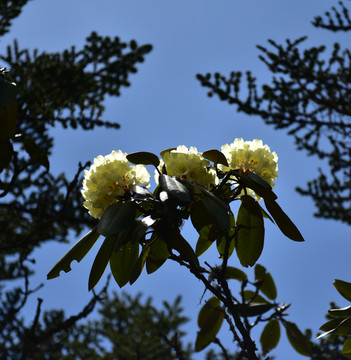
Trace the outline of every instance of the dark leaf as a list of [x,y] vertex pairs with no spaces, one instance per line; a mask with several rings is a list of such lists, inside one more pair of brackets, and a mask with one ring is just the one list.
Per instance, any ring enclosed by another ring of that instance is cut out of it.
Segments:
[[277,295],[277,290],[273,279],[270,273],[268,273],[264,267],[258,264],[256,264],[255,269],[255,279],[260,282],[259,290],[266,296],[270,299],[272,300],[276,299]]
[[266,325],[263,330],[260,337],[260,341],[262,349],[263,354],[264,356],[278,345],[280,338],[280,325],[278,320],[270,320]]
[[206,151],[203,153],[203,157],[208,160],[213,162],[216,166],[216,164],[220,164],[224,165],[228,167],[229,166],[226,158],[224,154],[221,152],[215,149],[210,150]]
[[17,94],[17,88],[16,84],[7,80],[4,76],[0,76],[0,108],[2,109],[6,108],[15,102]]
[[141,253],[134,267],[129,281],[131,285],[132,284],[137,280],[141,273],[144,267],[145,263],[145,262],[150,251],[150,243],[147,243],[143,248]]
[[197,257],[193,249],[190,245],[183,237],[180,233],[181,232],[174,230],[170,235],[169,239],[167,239],[167,243],[168,245],[171,249],[175,249],[185,260],[198,266],[199,262]]
[[134,222],[136,211],[136,204],[132,201],[127,201],[125,202],[120,202],[110,205],[104,212],[98,224],[97,230],[101,234],[105,236],[113,235],[117,233],[128,229]]
[[127,158],[131,163],[135,164],[152,165],[156,167],[159,165],[160,161],[158,157],[154,154],[149,152],[134,152],[136,153],[129,154],[128,153]]
[[342,353],[345,354],[349,354],[350,356],[351,352],[351,338],[348,338],[344,343],[342,349]]
[[271,215],[280,229],[283,233],[285,235],[292,240],[302,242],[304,240],[300,232],[295,225],[274,200],[273,201],[264,199],[266,207],[268,211]]
[[13,152],[13,148],[12,144],[9,139],[5,139],[7,140],[0,140],[0,172],[4,169],[8,167],[12,159]]
[[[235,246],[235,241],[234,237],[235,229],[235,220],[234,215],[230,214],[230,228],[228,232],[228,241],[230,242],[228,250],[228,258],[231,256],[234,250]],[[223,258],[225,254],[225,250],[227,241],[227,237],[223,236],[221,238],[217,239],[217,246],[218,254],[219,252],[221,258]]]
[[168,258],[169,256],[169,252],[167,244],[159,237],[155,240],[153,242],[151,238],[152,243],[150,246],[150,251],[146,260],[146,270],[149,275],[159,269]]
[[[16,98],[13,103],[9,104],[6,108],[0,106],[0,140],[6,140],[15,136],[18,108],[18,104]],[[0,93],[1,95],[1,91],[0,89]]]
[[198,240],[196,244],[195,252],[196,256],[200,256],[213,244],[214,240],[211,240],[212,236],[211,235],[211,230],[213,229],[213,225],[209,225],[202,228],[199,233],[200,234]]
[[251,196],[246,195],[241,197],[241,205],[239,209],[237,220],[236,247],[237,255],[241,264],[245,267],[254,265],[259,258],[262,252],[264,243],[264,226],[262,213],[258,204]]
[[199,313],[198,318],[198,325],[200,330],[197,335],[195,346],[195,351],[201,351],[211,343],[220,329],[223,321],[224,315],[220,308],[220,301],[215,297],[211,297],[202,308]]
[[36,163],[43,166],[48,170],[49,170],[49,162],[46,151],[37,145],[35,143],[30,137],[26,137],[24,140],[24,147],[26,151],[32,160]]
[[166,175],[161,174],[159,177],[159,184],[162,189],[182,203],[188,203],[191,201],[192,197],[191,193],[189,191],[186,186],[181,183],[177,178]]
[[247,280],[247,276],[246,273],[241,270],[234,267],[228,266],[227,266],[225,275],[226,279],[233,279],[241,281],[241,282]]
[[197,188],[201,188],[200,199],[209,213],[215,221],[218,229],[222,235],[227,235],[230,227],[230,221],[229,208],[223,201],[213,194],[202,187]]
[[304,356],[311,356],[311,344],[309,340],[304,336],[298,328],[295,323],[284,321],[283,324],[285,327],[287,336],[290,343],[295,350],[300,354]]
[[264,298],[260,295],[251,290],[244,290],[244,291],[242,294],[245,300],[245,302],[250,302],[258,304],[269,304],[269,301]]
[[99,237],[101,235],[97,231],[96,227],[90,231],[84,236],[64,255],[54,266],[47,275],[47,279],[52,279],[59,276],[61,270],[65,271],[67,274],[71,269],[70,265],[73,260],[75,260],[79,263],[85,256],[88,253]]
[[104,241],[96,256],[92,267],[90,272],[88,286],[89,291],[95,287],[95,286],[101,278],[105,270],[110,259],[117,239],[116,234],[111,236],[107,236]]
[[322,325],[320,329],[326,332],[320,335],[319,335],[317,339],[321,338],[327,335],[343,335],[341,336],[351,335],[351,317],[348,317],[344,319],[343,318],[339,318],[333,319]]
[[339,318],[339,317],[343,318],[350,317],[351,315],[351,306],[348,306],[348,307],[337,309],[332,309],[328,310],[328,315],[332,316],[333,317]]
[[139,242],[128,241],[117,250],[113,250],[110,260],[110,268],[115,280],[120,288],[129,282],[132,272],[135,266],[138,259],[139,253]]
[[341,280],[336,279],[334,283],[333,284],[334,286],[340,294],[341,295],[346,299],[349,301],[351,301],[351,283]]
[[165,154],[172,151],[178,149],[175,147],[171,147],[173,148],[169,148],[164,150],[160,152],[160,156],[163,158]]

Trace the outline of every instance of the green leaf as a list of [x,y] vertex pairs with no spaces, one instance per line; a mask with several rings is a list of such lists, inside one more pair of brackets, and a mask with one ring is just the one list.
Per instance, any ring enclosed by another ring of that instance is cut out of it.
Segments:
[[169,252],[167,244],[159,237],[158,238],[154,240],[150,246],[150,251],[148,256],[146,260],[146,270],[149,275],[159,269],[168,258],[169,256]]
[[167,244],[171,249],[175,249],[182,257],[190,263],[192,263],[198,266],[199,262],[197,257],[193,249],[190,245],[183,237],[180,233],[180,232],[176,230],[172,232],[167,240]]
[[214,149],[206,151],[203,153],[203,157],[208,160],[213,162],[216,166],[216,164],[220,164],[224,165],[228,167],[229,166],[226,158],[224,154],[218,150],[217,149]]
[[49,161],[47,156],[47,152],[37,145],[30,137],[26,137],[24,140],[24,148],[26,152],[27,152],[33,162],[38,163],[38,164],[44,166],[48,171],[49,169]]
[[351,354],[351,338],[349,338],[344,342],[342,350],[342,354]]
[[251,290],[244,290],[244,291],[242,294],[244,298],[245,302],[250,302],[258,304],[269,304],[269,301],[262,297],[262,296]]
[[[192,224],[199,234],[205,227],[211,228],[216,227],[216,224],[213,217],[208,211],[202,201],[192,201],[190,207],[190,216]],[[217,238],[215,237],[211,238],[208,239],[212,241],[213,241]]]
[[298,229],[295,225],[275,201],[268,200],[264,199],[265,205],[268,211],[271,215],[275,221],[279,228],[283,233],[285,235],[292,240],[300,242],[304,241],[303,237]]
[[300,354],[304,356],[311,356],[311,344],[309,340],[305,337],[294,323],[286,321],[284,321],[283,324],[284,325],[286,330],[286,334],[290,343],[295,350],[296,351]]
[[317,337],[317,339],[318,339],[327,335],[341,335],[345,336],[347,335],[351,335],[351,317],[350,317],[343,319],[344,318],[339,318],[329,321],[323,325],[320,329],[326,332]]
[[239,315],[243,317],[251,317],[258,316],[262,315],[270,310],[275,306],[274,304],[266,303],[267,304],[256,303],[252,302],[254,303],[242,304],[235,304],[234,308],[235,307]]
[[340,317],[343,318],[350,317],[351,315],[351,306],[348,306],[348,307],[337,309],[329,309],[327,314],[333,317],[340,318]]
[[336,279],[334,283],[333,284],[334,286],[340,294],[341,295],[346,299],[349,301],[351,301],[351,283],[341,280]]
[[113,250],[110,260],[110,268],[115,280],[121,289],[126,283],[130,282],[129,281],[132,273],[138,259],[139,253],[139,242],[128,241],[117,250]]
[[277,197],[273,192],[271,189],[270,185],[257,175],[253,173],[249,172],[248,172],[244,174],[239,171],[234,170],[230,171],[237,177],[239,181],[242,186],[247,187],[253,190],[258,195],[266,200],[269,200],[273,201],[278,198]]
[[128,154],[127,157],[128,161],[129,161],[134,164],[150,165],[154,165],[157,168],[160,162],[159,158],[154,154],[149,152],[134,152],[136,153]]
[[[344,319],[345,318],[336,318],[328,321],[320,327],[320,330],[327,332],[328,332],[337,328]],[[326,335],[327,334],[322,334],[318,336],[317,339]]]
[[166,175],[161,174],[159,177],[159,184],[162,189],[182,203],[188,203],[192,200],[192,196],[187,187],[180,182],[177,178]]
[[0,172],[4,169],[8,167],[12,159],[13,152],[13,148],[12,144],[9,139],[5,139],[7,140],[0,140]]
[[65,254],[54,266],[47,275],[47,279],[52,279],[57,277],[60,275],[60,271],[62,270],[67,273],[71,270],[70,264],[74,259],[79,263],[85,256],[88,253],[99,237],[101,235],[97,231],[96,227],[95,227],[85,235]]
[[260,282],[259,290],[266,296],[270,299],[273,300],[277,298],[277,290],[273,279],[270,273],[268,273],[264,267],[258,264],[256,264],[255,269],[255,279]]
[[109,206],[104,212],[98,224],[97,229],[100,234],[106,236],[117,234],[117,233],[128,229],[134,222],[136,211],[136,206],[135,202],[131,201],[127,201],[125,202],[121,202],[115,203]]
[[[228,250],[228,258],[231,256],[234,250],[235,246],[235,240],[234,236],[235,232],[235,219],[233,214],[231,214],[230,217],[230,228],[228,232],[228,238],[230,242]],[[225,236],[220,237],[222,238],[217,239],[217,248],[219,255],[220,253],[220,258],[224,257],[226,245],[226,241],[227,241]]]
[[164,150],[160,152],[160,156],[163,158],[165,154],[172,151],[178,149],[175,147],[171,147],[173,148],[169,148]]
[[226,279],[233,279],[238,280],[242,282],[248,279],[246,273],[241,270],[234,267],[228,266],[227,266],[225,275]]
[[200,235],[196,244],[195,253],[197,257],[201,256],[204,252],[208,250],[209,247],[213,244],[214,240],[211,240],[212,237],[211,232],[212,228],[213,230],[213,225],[209,225],[202,228],[199,233]]
[[105,270],[110,259],[117,239],[116,234],[111,236],[107,236],[104,241],[97,254],[90,272],[88,284],[88,291],[92,290],[101,278]]
[[142,272],[143,268],[144,268],[145,262],[150,251],[150,243],[147,243],[143,248],[141,253],[133,269],[132,273],[130,277],[129,283],[132,285],[138,278]]
[[229,208],[223,201],[213,194],[205,189],[197,186],[197,188],[201,188],[200,199],[209,213],[215,221],[218,229],[222,235],[227,235],[230,227],[230,221]]
[[261,334],[260,339],[262,350],[264,356],[273,349],[276,348],[279,342],[280,338],[280,325],[278,320],[270,320],[265,326]]
[[220,308],[220,301],[215,297],[211,297],[202,308],[199,313],[198,318],[198,325],[200,330],[197,335],[195,346],[195,351],[197,352],[202,350],[210,344],[214,339],[216,335],[220,329],[223,321],[224,315]]
[[258,204],[251,196],[246,195],[241,197],[241,205],[239,209],[237,220],[236,247],[237,255],[242,266],[246,267],[254,265],[259,258],[262,252],[264,244],[264,226],[263,217]]

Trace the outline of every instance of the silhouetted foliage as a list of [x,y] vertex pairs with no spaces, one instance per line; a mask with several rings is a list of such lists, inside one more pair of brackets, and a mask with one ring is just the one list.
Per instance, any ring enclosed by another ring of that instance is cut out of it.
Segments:
[[[329,162],[329,174],[321,169],[319,177],[309,182],[306,189],[297,188],[301,194],[312,197],[317,209],[316,216],[341,221],[351,225],[351,145],[349,140],[351,135],[351,53],[349,49],[341,49],[340,44],[336,43],[328,59],[325,45],[301,49],[306,36],[293,41],[287,39],[285,44],[279,44],[272,40],[268,40],[270,47],[257,46],[261,53],[259,57],[267,66],[272,75],[271,83],[262,85],[259,91],[256,79],[250,71],[246,71],[246,92],[243,88],[243,72],[233,71],[226,77],[219,73],[203,75],[198,74],[197,77],[203,86],[209,88],[209,96],[215,94],[223,101],[235,106],[238,112],[243,112],[250,115],[259,115],[267,124],[272,125],[277,129],[287,129],[289,134],[293,136],[298,149],[307,151],[308,155],[315,155]],[[317,16],[312,25],[330,30],[350,30],[349,13],[341,1],[341,11],[333,7],[332,14],[326,13],[326,19]]]
[[[137,71],[137,66],[152,49],[151,45],[138,45],[135,40],[124,42],[117,37],[102,37],[93,32],[87,39],[83,48],[78,50],[73,47],[58,53],[50,53],[21,49],[15,39],[13,46],[7,46],[7,52],[0,54],[1,67],[0,76],[0,114],[1,118],[0,151],[0,299],[0,330],[1,358],[5,359],[9,350],[8,359],[36,359],[37,345],[48,341],[48,332],[41,341],[37,335],[41,300],[39,301],[37,315],[33,316],[33,327],[24,325],[21,312],[31,294],[41,285],[30,285],[31,265],[34,261],[31,257],[33,250],[48,241],[67,241],[68,231],[73,230],[78,234],[84,227],[93,225],[94,221],[83,208],[80,192],[81,173],[88,164],[79,164],[76,175],[70,180],[64,174],[54,175],[50,169],[50,156],[54,143],[49,129],[60,124],[65,128],[91,130],[98,126],[110,129],[118,129],[120,124],[101,119],[104,109],[103,102],[106,96],[119,96],[122,88],[130,85],[129,76]],[[19,15],[27,1],[2,1],[0,7],[0,36],[8,32],[12,21]],[[90,313],[98,299],[94,296],[86,309],[76,317],[65,320],[63,316],[56,317],[57,331],[62,331],[74,325],[76,321]],[[14,286],[13,279],[23,281],[23,287],[17,280]],[[15,347],[16,355],[10,355]]]

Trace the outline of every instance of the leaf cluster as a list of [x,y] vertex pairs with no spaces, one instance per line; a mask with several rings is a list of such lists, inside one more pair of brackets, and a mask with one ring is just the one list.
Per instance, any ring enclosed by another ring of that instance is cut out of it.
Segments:
[[[250,337],[251,328],[262,322],[268,322],[260,338],[264,355],[277,346],[280,336],[280,322],[286,329],[287,335],[294,348],[303,355],[308,355],[310,347],[304,336],[294,324],[283,319],[286,306],[276,304],[277,291],[272,277],[263,266],[257,264],[264,246],[264,217],[274,221],[285,235],[293,241],[305,241],[297,228],[276,202],[277,197],[268,183],[254,173],[231,170],[224,172],[218,169],[218,164],[227,164],[224,155],[216,149],[204,152],[203,156],[214,163],[220,182],[217,186],[212,185],[210,190],[189,181],[184,177],[172,177],[168,175],[166,165],[159,169],[160,160],[154,153],[140,152],[127,155],[127,159],[134,164],[153,165],[159,173],[158,184],[153,193],[140,185],[130,185],[124,199],[111,205],[105,210],[96,226],[67,252],[48,273],[47,278],[51,279],[60,275],[61,270],[67,272],[71,270],[70,265],[73,260],[80,261],[90,250],[100,236],[104,237],[91,269],[88,286],[89,290],[93,289],[100,279],[108,265],[117,284],[122,287],[128,283],[133,284],[138,278],[145,267],[148,274],[155,272],[168,260],[172,260],[189,269],[214,295],[200,311],[198,320],[199,330],[195,344],[195,351],[201,351],[211,343],[220,341],[215,337],[225,319],[231,326],[235,340],[239,343],[243,355],[257,360],[256,348]],[[200,265],[199,257],[215,242],[222,264],[207,270]],[[195,249],[181,234],[182,223],[189,219],[199,235]],[[250,283],[242,270],[228,265],[229,258],[235,253],[243,267],[255,266],[255,282]],[[266,212],[253,197],[246,195],[239,195],[244,189],[252,189],[265,200]],[[240,297],[236,297],[229,291],[228,279],[235,279],[241,282]],[[241,203],[236,219],[231,209],[230,204],[239,199]],[[243,339],[234,331],[234,326],[238,328],[239,332]],[[246,289],[248,285],[253,286],[253,290]],[[248,320],[255,317],[253,324]],[[235,325],[231,323],[233,317]]]

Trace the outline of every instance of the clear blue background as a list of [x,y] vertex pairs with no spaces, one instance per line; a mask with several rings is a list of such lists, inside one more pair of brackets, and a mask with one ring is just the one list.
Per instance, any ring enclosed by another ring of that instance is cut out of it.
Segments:
[[[108,1],[74,0],[35,0],[26,5],[21,16],[15,20],[11,32],[0,41],[1,53],[16,37],[21,48],[37,49],[50,52],[60,51],[74,45],[79,49],[93,29],[102,35],[119,36],[124,42],[135,38],[139,44],[152,43],[154,49],[139,66],[139,72],[131,77],[132,87],[123,90],[120,98],[107,99],[104,119],[116,121],[122,125],[120,130],[97,130],[86,132],[54,128],[55,146],[50,162],[54,173],[64,172],[73,177],[79,161],[83,162],[119,149],[127,152],[150,151],[158,154],[163,149],[179,145],[194,146],[203,151],[231,142],[238,136],[246,140],[261,139],[279,155],[279,176],[275,190],[280,204],[297,225],[306,239],[306,243],[295,243],[285,238],[275,226],[267,222],[266,243],[260,262],[271,272],[277,284],[279,301],[292,304],[289,319],[296,322],[301,329],[310,328],[316,331],[323,322],[330,301],[334,300],[341,306],[347,305],[332,286],[335,278],[351,281],[350,264],[350,228],[337,222],[313,218],[314,207],[311,200],[297,194],[294,189],[317,176],[317,168],[327,165],[316,158],[308,158],[305,153],[296,151],[292,137],[265,125],[260,118],[236,113],[235,109],[214,98],[210,99],[195,77],[195,73],[220,72],[227,75],[231,70],[252,70],[261,83],[270,79],[271,75],[257,57],[259,52],[254,45],[266,45],[268,37],[281,43],[287,38],[294,39],[307,34],[310,38],[302,46],[325,45],[329,46],[336,40],[348,45],[346,36],[315,29],[311,24],[313,17],[322,13],[337,2],[329,0],[292,1],[272,0],[223,0],[219,1],[197,0],[160,1],[152,0]],[[70,245],[51,243],[36,251],[36,275],[32,281],[33,286],[44,281],[45,287],[36,294],[44,300],[43,309],[64,307],[68,315],[77,313],[90,298],[87,288],[89,272],[96,252],[96,248],[79,264],[72,264],[73,271],[48,282],[45,275]],[[196,318],[203,286],[184,269],[170,262],[150,276],[142,275],[132,287],[128,285],[123,289],[133,294],[140,292],[152,297],[158,307],[164,299],[172,301],[178,294],[182,294],[185,314],[193,319],[186,327],[189,341],[194,340],[197,331]],[[279,359],[290,360],[303,358],[292,349],[283,334],[280,345],[273,353]],[[37,305],[34,295],[26,307],[28,321],[32,320]],[[225,323],[221,334],[228,347],[235,349]],[[194,245],[196,236],[187,225],[184,229],[184,236]],[[211,252],[202,259],[216,262],[215,252]],[[237,267],[238,261],[234,255],[229,264]],[[72,233],[71,244],[79,240]],[[115,283],[110,287],[120,292]],[[204,355],[199,353],[196,358],[201,359]]]

